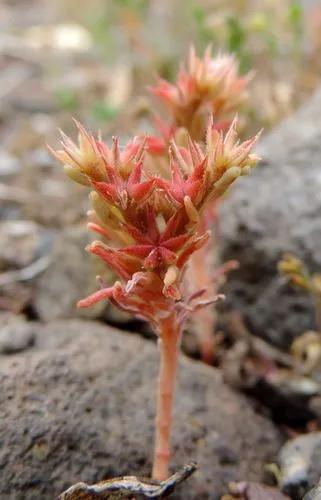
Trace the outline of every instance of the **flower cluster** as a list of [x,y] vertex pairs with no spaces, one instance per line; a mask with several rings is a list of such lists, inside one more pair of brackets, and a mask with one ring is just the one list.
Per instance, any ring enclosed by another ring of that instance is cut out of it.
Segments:
[[227,127],[233,117],[247,97],[246,89],[252,74],[240,76],[238,63],[235,57],[231,55],[220,55],[215,58],[212,57],[210,47],[206,50],[203,58],[199,58],[195,53],[195,48],[191,48],[187,64],[182,66],[176,82],[172,84],[165,80],[160,80],[157,85],[150,89],[153,95],[157,97],[167,108],[171,117],[171,122],[169,126],[158,120],[156,124],[161,136],[151,138],[149,143],[150,151],[154,154],[165,154],[168,137],[181,128],[187,129],[193,139],[203,141],[209,115],[214,115],[216,128],[219,130]]
[[51,152],[63,163],[66,172],[73,180],[93,188],[90,196],[92,209],[89,213],[89,228],[101,235],[101,240],[93,242],[87,250],[98,256],[116,272],[120,279],[111,288],[100,280],[101,289],[79,303],[79,307],[87,307],[103,299],[107,299],[116,306],[150,322],[157,329],[160,320],[175,311],[182,320],[189,311],[202,305],[203,290],[198,290],[186,298],[183,288],[183,280],[185,265],[191,255],[208,241],[209,233],[199,225],[200,216],[210,200],[219,198],[237,177],[246,174],[258,159],[251,151],[258,136],[240,144],[237,138],[235,119],[226,134],[217,131],[212,119],[207,129],[206,147],[201,146],[188,137],[188,147],[179,147],[173,140],[170,145],[169,162],[170,178],[153,175],[146,170],[144,161],[146,141],[136,138],[124,148],[120,148],[118,139],[114,138],[112,148],[88,133],[78,123],[79,139],[78,146],[63,134],[62,139],[63,149]]

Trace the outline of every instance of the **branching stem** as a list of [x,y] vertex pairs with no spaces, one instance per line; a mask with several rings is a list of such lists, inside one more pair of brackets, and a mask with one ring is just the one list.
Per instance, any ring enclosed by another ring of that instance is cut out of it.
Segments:
[[[214,297],[218,292],[213,276],[214,269],[217,264],[216,247],[212,245],[203,247],[194,253],[190,258],[190,265],[188,272],[190,273],[191,281],[194,285],[196,290],[201,289],[206,289],[208,297]],[[202,360],[209,365],[213,364],[216,346],[214,333],[216,324],[216,312],[214,307],[206,307],[194,312],[192,318],[193,329],[197,336]]]
[[317,294],[315,298],[315,308],[316,322],[316,326],[319,333],[321,334],[321,295],[319,294]]

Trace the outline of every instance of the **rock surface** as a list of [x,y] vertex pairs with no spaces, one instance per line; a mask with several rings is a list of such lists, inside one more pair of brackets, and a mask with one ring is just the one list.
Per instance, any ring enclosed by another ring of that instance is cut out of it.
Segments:
[[[0,497],[10,500],[51,499],[79,480],[90,483],[106,478],[127,474],[149,475],[151,466],[154,408],[154,391],[158,360],[156,345],[133,334],[122,333],[92,321],[69,320],[52,322],[46,325],[36,324],[36,337],[34,347],[22,354],[1,357],[0,380],[1,385],[0,402]],[[218,371],[182,357],[174,417],[174,428],[172,470],[193,459],[199,463],[199,469],[181,488],[174,498],[187,500],[218,499],[231,480],[261,480],[264,463],[274,460],[282,440],[274,425],[253,410],[250,402],[224,385]]]
[[25,321],[24,317],[8,313],[0,313],[0,320],[1,324],[0,331],[0,354],[13,354],[24,351],[32,346],[35,340],[35,331],[36,327],[34,323]]
[[241,265],[240,269],[230,275],[225,290],[228,308],[237,308],[243,313],[252,332],[262,336],[282,347],[288,346],[294,337],[314,327],[314,309],[311,301],[301,290],[295,291],[277,273],[277,262],[285,252],[292,252],[298,255],[312,271],[321,271],[321,115],[321,87],[304,107],[270,133],[262,143],[259,151],[264,159],[250,177],[240,181],[227,198],[221,209],[222,241],[222,260],[238,259]]
[[19,269],[27,266],[44,255],[49,251],[53,236],[51,231],[45,229],[34,222],[26,220],[11,220],[9,221],[4,221],[0,223],[0,270],[5,271],[12,269]]
[[50,263],[47,269],[41,275],[37,281],[33,301],[33,306],[42,321],[50,321],[55,319],[84,317],[93,319],[107,316],[111,321],[122,322],[127,321],[128,316],[112,307],[106,301],[98,304],[91,308],[79,310],[76,306],[77,302],[97,289],[96,275],[100,274],[108,282],[114,279],[110,270],[96,257],[87,253],[85,248],[93,239],[84,222],[81,226],[74,226],[60,233],[56,239],[50,254]]
[[319,500],[321,497],[321,480],[320,480],[317,486],[311,490],[304,496],[303,500]]
[[98,274],[99,264],[98,259],[88,255],[84,248],[90,243],[90,235],[85,227],[78,227],[76,226],[64,231],[57,236],[50,255],[50,263],[45,272],[41,275],[37,281],[35,294],[33,304],[37,313],[42,320],[47,321],[60,318],[68,318],[82,315],[91,318],[101,316],[106,304],[101,303],[93,308],[80,311],[75,307],[78,300],[93,292],[97,287],[94,275]]

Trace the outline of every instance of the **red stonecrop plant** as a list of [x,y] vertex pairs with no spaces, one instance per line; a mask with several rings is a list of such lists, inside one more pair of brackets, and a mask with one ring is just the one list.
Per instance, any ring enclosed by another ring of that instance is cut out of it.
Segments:
[[102,300],[106,299],[119,308],[149,322],[158,337],[160,357],[153,478],[161,480],[168,476],[172,408],[177,362],[184,321],[190,313],[218,299],[217,295],[204,300],[206,289],[193,290],[189,295],[186,268],[191,255],[208,243],[209,233],[202,222],[206,209],[222,196],[230,185],[240,176],[247,174],[258,158],[251,152],[257,137],[242,143],[238,143],[234,121],[225,135],[219,133],[210,119],[207,131],[206,146],[201,146],[188,137],[188,147],[179,147],[172,141],[168,155],[170,177],[149,173],[145,167],[146,142],[136,138],[124,148],[120,148],[118,139],[114,138],[111,148],[85,131],[78,123],[79,145],[77,146],[63,134],[62,149],[52,153],[64,164],[66,173],[75,181],[93,189],[90,195],[92,210],[89,214],[89,227],[102,237],[88,246],[88,251],[100,257],[120,277],[111,287],[99,279],[100,290],[79,302],[79,307],[88,307]]
[[[166,121],[156,117],[155,124],[161,136],[148,137],[147,146],[149,155],[152,159],[150,168],[154,171],[158,169],[164,176],[169,175],[166,171],[168,163],[168,147],[173,137],[179,145],[187,145],[187,133],[193,140],[204,144],[206,140],[206,130],[209,117],[212,121],[212,134],[218,143],[217,152],[221,150],[224,139],[222,132],[229,128],[229,132],[226,137],[226,147],[237,138],[237,120],[232,121],[233,117],[247,98],[247,86],[251,78],[251,73],[240,77],[237,60],[231,55],[222,55],[212,58],[210,47],[206,51],[203,58],[199,58],[192,47],[187,63],[181,67],[177,80],[174,84],[161,79],[157,86],[151,88],[152,95],[156,96],[165,109]],[[205,287],[208,296],[215,295],[225,280],[227,272],[237,267],[237,261],[230,261],[219,267],[219,260],[217,254],[219,234],[219,221],[217,215],[217,198],[208,204],[202,214],[200,223],[204,230],[215,228],[209,242],[191,257],[188,271],[196,289]],[[193,315],[192,322],[193,329],[198,337],[202,359],[209,364],[213,363],[215,352],[215,335],[216,313],[213,307],[200,310]],[[233,162],[233,158],[216,158],[217,165]]]

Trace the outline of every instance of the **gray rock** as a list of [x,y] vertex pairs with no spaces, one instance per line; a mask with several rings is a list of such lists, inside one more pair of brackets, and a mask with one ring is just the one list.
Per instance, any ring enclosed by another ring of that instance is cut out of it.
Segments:
[[0,178],[6,178],[18,173],[21,167],[21,164],[20,164],[18,159],[6,151],[2,149],[0,149]]
[[[76,482],[83,481],[90,484],[105,478],[133,474],[149,476],[151,468],[155,389],[158,361],[156,345],[135,335],[123,333],[92,321],[69,320],[52,322],[40,328],[36,348],[21,355],[2,357],[0,371],[1,390],[0,395],[0,497],[10,500],[51,499]],[[187,500],[218,499],[225,492],[230,481],[245,479],[256,481],[261,479],[265,462],[274,461],[281,442],[279,433],[270,421],[255,412],[247,399],[225,386],[217,370],[181,357],[174,415],[172,471],[190,460],[198,461],[199,469],[179,490],[174,498]]]
[[319,391],[319,395],[317,395],[311,398],[309,402],[309,406],[313,412],[315,416],[315,419],[320,427],[321,423],[321,397],[320,393],[321,391]]
[[49,251],[53,238],[53,232],[44,228],[35,222],[27,220],[8,220],[0,223],[0,270],[4,271],[8,269],[19,269],[29,265],[44,255]]
[[299,436],[287,442],[280,451],[278,460],[280,465],[281,475],[281,482],[280,486],[283,492],[288,495],[294,500],[301,500],[306,493],[318,483],[321,473],[321,432],[313,432],[311,433]]
[[50,254],[50,264],[47,269],[39,278],[36,283],[35,292],[33,303],[35,309],[41,320],[48,321],[59,318],[66,318],[83,316],[92,318],[101,316],[107,305],[102,303],[92,308],[79,311],[76,306],[77,301],[96,290],[97,286],[95,276],[101,271],[98,260],[94,257],[89,255],[85,250],[86,245],[90,242],[90,235],[85,227],[72,227],[58,234]]
[[73,226],[58,234],[50,254],[50,265],[37,281],[33,301],[33,305],[41,320],[46,321],[63,318],[81,317],[92,318],[106,318],[114,322],[128,322],[128,315],[114,308],[106,301],[100,303],[91,308],[78,310],[76,306],[77,302],[91,293],[97,290],[96,276],[101,275],[107,283],[115,282],[115,277],[107,266],[98,258],[87,253],[85,247],[95,238],[88,232],[85,223],[81,226]]
[[320,480],[317,486],[308,492],[303,498],[303,500],[320,500],[321,498],[321,480]]
[[33,324],[23,321],[13,321],[5,325],[0,328],[0,354],[11,354],[23,351],[27,349],[33,345],[35,338],[35,332]]
[[278,275],[277,264],[284,252],[294,252],[314,271],[321,269],[321,96],[321,87],[307,104],[292,117],[284,122],[265,138],[259,150],[265,159],[249,178],[243,179],[233,189],[221,208],[222,242],[222,260],[238,259],[241,265],[240,269],[230,275],[225,290],[228,308],[237,308],[244,314],[249,326],[254,333],[262,336],[282,347],[287,347],[296,336],[314,327],[314,309],[311,300],[300,290],[295,290]]

